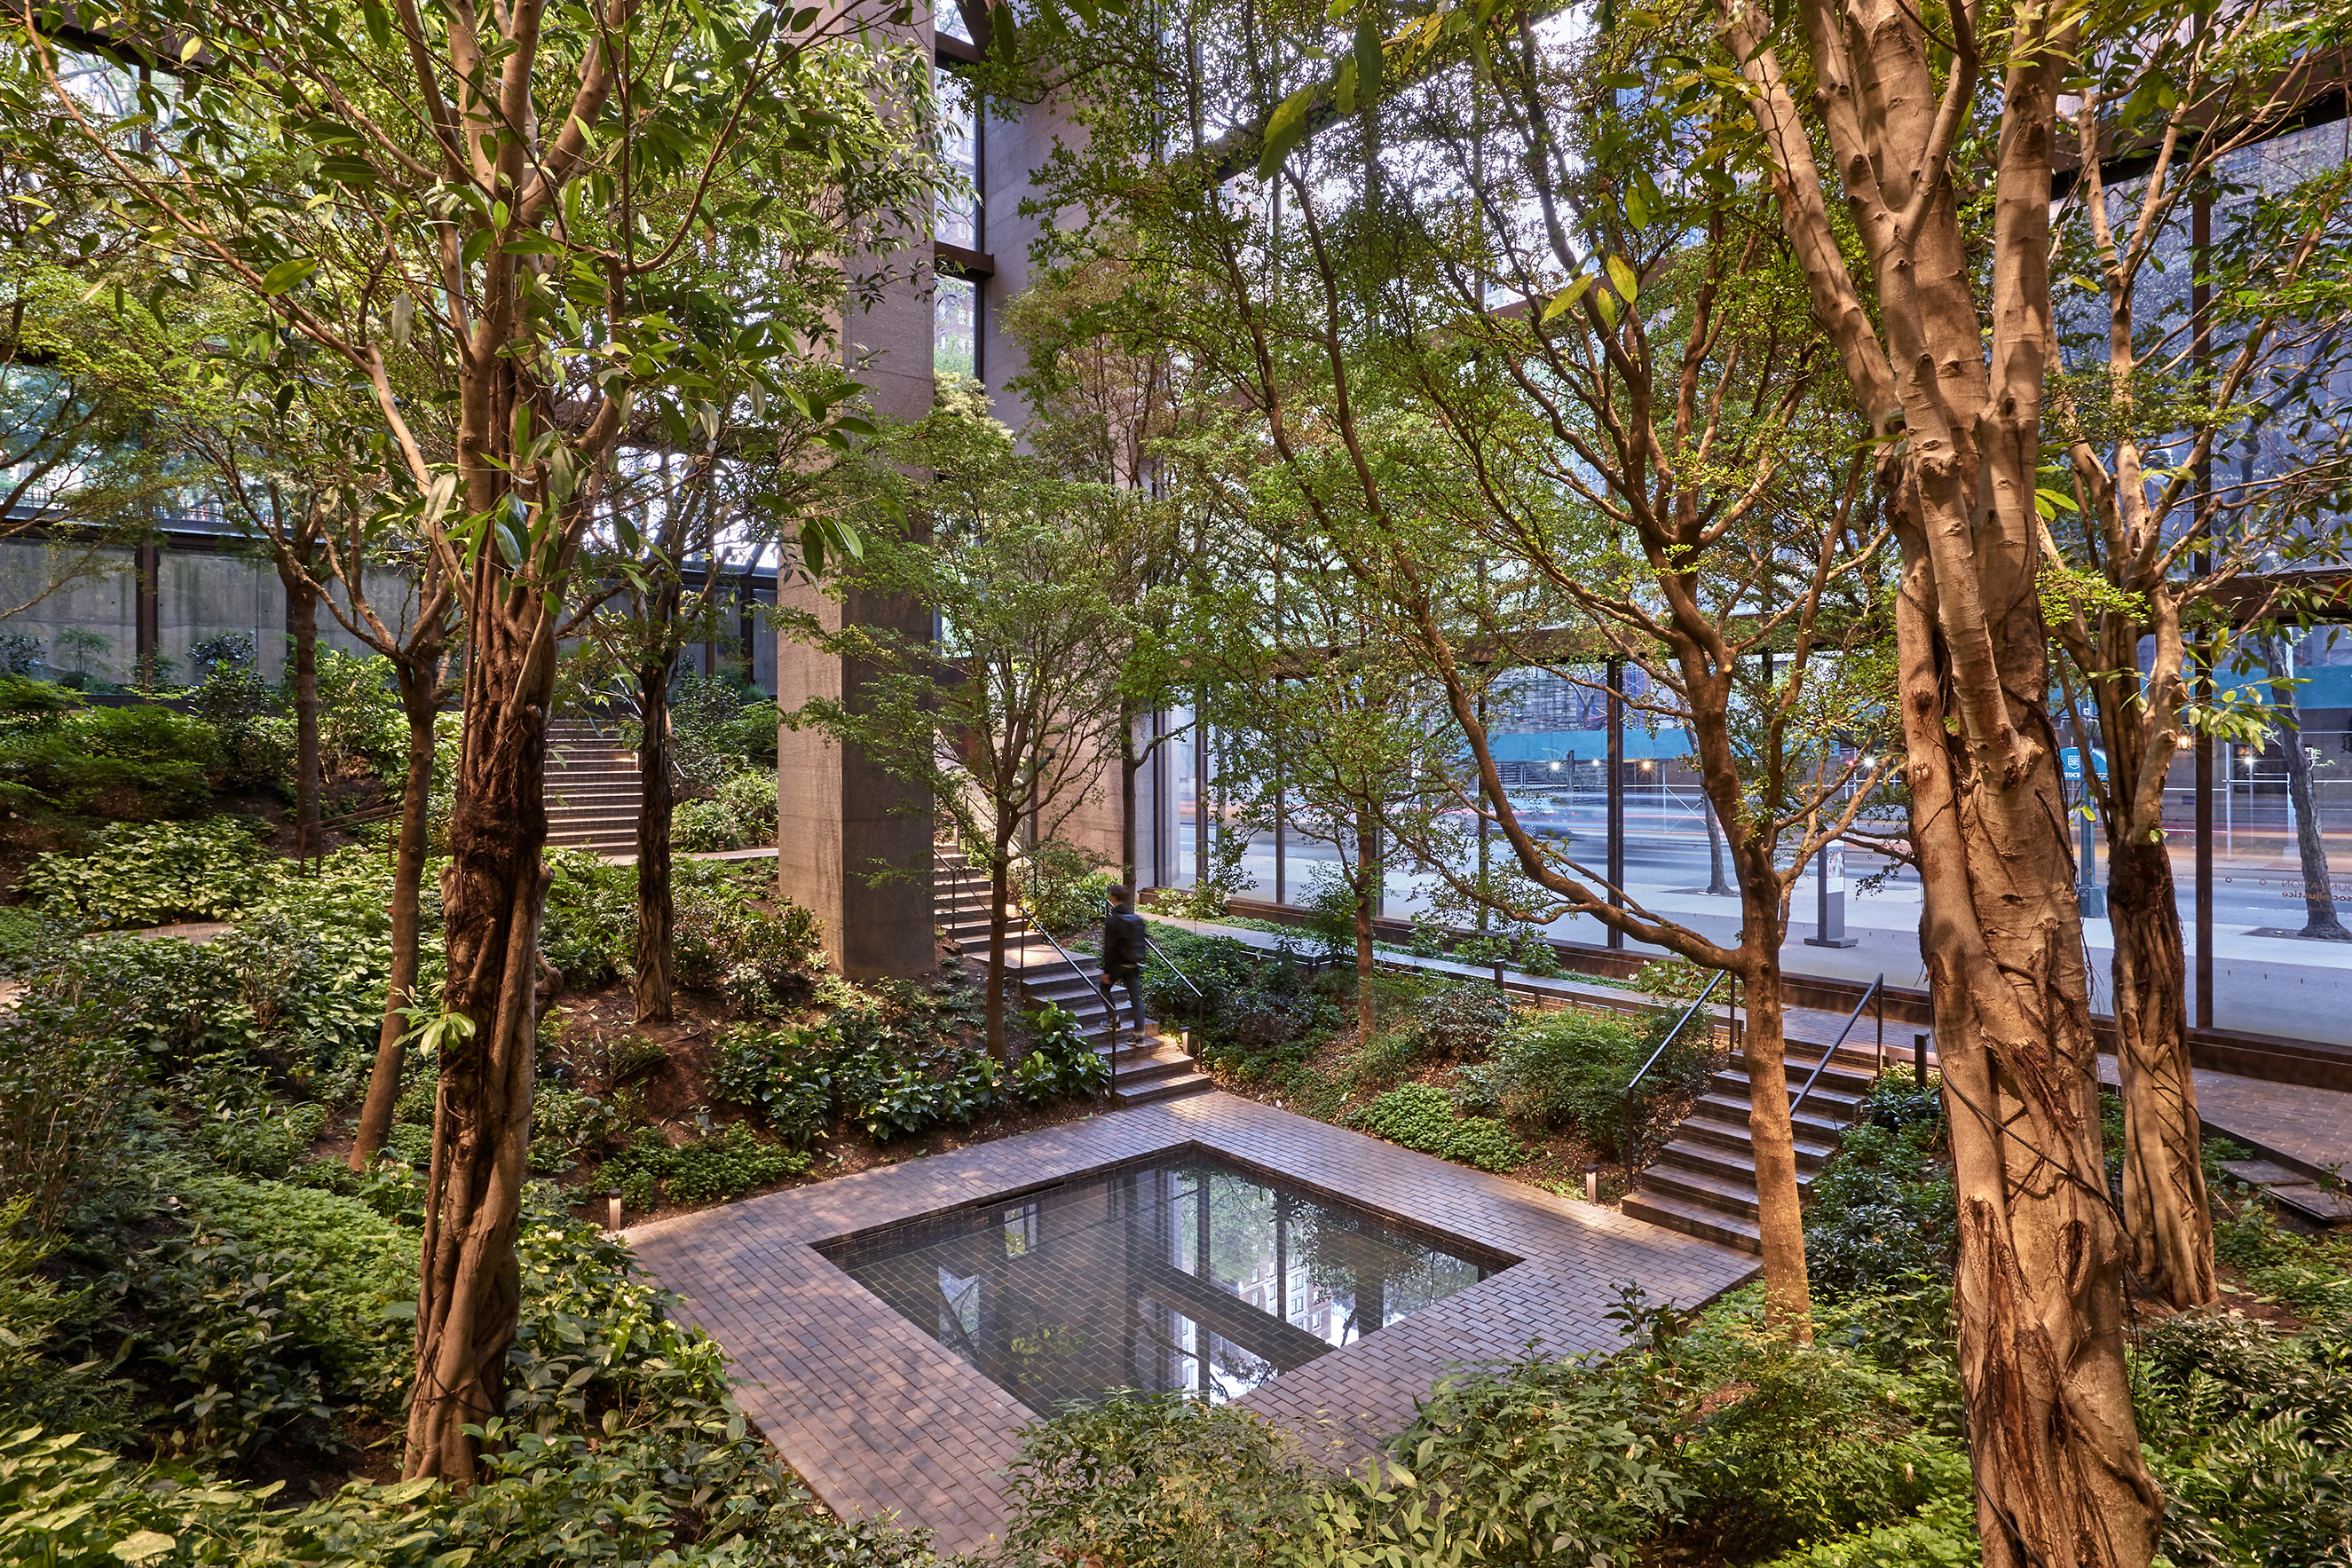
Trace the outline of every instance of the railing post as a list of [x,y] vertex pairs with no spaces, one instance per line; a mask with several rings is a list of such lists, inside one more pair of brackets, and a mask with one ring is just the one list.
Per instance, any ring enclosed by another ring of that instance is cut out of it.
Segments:
[[1927,1082],[1927,1061],[1928,1035],[1925,1033],[1915,1033],[1914,1045],[1916,1082],[1918,1087],[1924,1089]]

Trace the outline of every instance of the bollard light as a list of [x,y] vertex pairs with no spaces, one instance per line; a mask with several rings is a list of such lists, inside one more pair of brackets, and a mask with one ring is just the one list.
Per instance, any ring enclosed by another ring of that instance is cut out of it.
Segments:
[[1588,1164],[1585,1169],[1585,1189],[1586,1202],[1598,1205],[1599,1167],[1598,1164]]
[[617,1187],[608,1192],[608,1230],[617,1233],[622,1228],[624,1208],[623,1195]]

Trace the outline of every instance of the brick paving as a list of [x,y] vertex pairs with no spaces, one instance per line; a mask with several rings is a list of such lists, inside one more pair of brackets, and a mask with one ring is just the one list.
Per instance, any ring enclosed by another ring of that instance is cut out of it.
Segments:
[[1033,1412],[828,1260],[816,1248],[962,1205],[1019,1193],[1187,1146],[1233,1158],[1414,1228],[1433,1229],[1517,1262],[1392,1324],[1273,1378],[1241,1401],[1293,1428],[1330,1464],[1357,1463],[1412,1418],[1414,1403],[1452,1364],[1518,1355],[1531,1341],[1555,1355],[1614,1345],[1607,1318],[1622,1281],[1637,1280],[1652,1299],[1696,1305],[1751,1276],[1754,1260],[1732,1250],[1228,1094],[1213,1092],[1129,1110],[641,1227],[627,1233],[641,1263],[686,1301],[680,1315],[714,1335],[736,1362],[743,1407],[827,1505],[843,1513],[889,1514],[937,1531],[942,1550],[972,1550],[1001,1533],[1008,1511],[1003,1473]]

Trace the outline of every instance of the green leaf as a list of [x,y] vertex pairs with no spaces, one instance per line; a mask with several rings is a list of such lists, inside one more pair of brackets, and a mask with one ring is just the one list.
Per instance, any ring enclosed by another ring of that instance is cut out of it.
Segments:
[[395,353],[404,352],[409,340],[415,312],[415,299],[404,290],[394,299],[391,309],[390,329],[391,345]]
[[1336,74],[1334,85],[1334,101],[1338,111],[1343,115],[1352,113],[1356,108],[1359,73],[1357,63],[1352,57],[1342,60]]
[[392,38],[391,21],[389,15],[379,0],[361,0],[365,26],[372,41],[380,48],[389,47]]
[[1360,89],[1368,99],[1378,92],[1382,79],[1384,62],[1382,36],[1374,12],[1369,7],[1359,19],[1355,33],[1352,57]]
[[127,1537],[110,1547],[110,1554],[127,1563],[138,1563],[152,1560],[175,1549],[177,1544],[176,1538],[152,1530],[143,1530]]
[[522,541],[509,524],[502,517],[496,525],[496,533],[502,559],[510,570],[520,567],[524,553]]
[[1310,85],[1290,95],[1276,108],[1267,121],[1257,174],[1262,181],[1273,180],[1289,152],[1304,137],[1318,89]]
[[1633,266],[1623,257],[1612,256],[1607,260],[1606,265],[1611,283],[1621,298],[1629,305],[1635,299],[1639,287],[1639,277]]
[[1619,313],[1619,301],[1615,295],[1606,292],[1596,292],[1594,296],[1594,306],[1607,328],[1613,329],[1617,323]]
[[309,277],[319,265],[316,257],[299,257],[279,262],[266,272],[260,281],[260,292],[268,298],[282,295]]
[[1572,308],[1595,281],[1593,276],[1588,275],[1574,281],[1558,292],[1547,305],[1540,317],[1540,321],[1548,323],[1559,314]]

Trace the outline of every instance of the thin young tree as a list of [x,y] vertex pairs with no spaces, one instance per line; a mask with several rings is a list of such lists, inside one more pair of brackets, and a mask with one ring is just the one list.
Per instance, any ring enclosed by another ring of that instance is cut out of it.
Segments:
[[[1895,622],[1905,774],[1924,901],[1921,932],[1950,1124],[1958,1207],[1956,1316],[1982,1552],[1989,1568],[2147,1564],[2161,1499],[2139,1452],[2122,1333],[2123,1236],[2107,1195],[2082,934],[2050,696],[2038,510],[2046,377],[2057,353],[2049,267],[2059,97],[2092,14],[2029,2],[1993,17],[1971,0],[1948,9],[1936,27],[1906,0],[1797,0],[1784,26],[1753,0],[1716,0],[1722,37],[1793,255],[1855,403],[1901,557]],[[1966,133],[1987,101],[1999,117],[1981,137]],[[1832,191],[1844,202],[1843,230],[1827,210]]]
[[[1288,494],[1315,544],[1346,565],[1441,695],[1469,760],[1456,804],[1500,831],[1517,889],[1531,883],[1549,907],[1531,910],[1497,878],[1484,885],[1434,839],[1419,857],[1468,896],[1501,898],[1514,918],[1576,915],[1741,977],[1767,1291],[1775,1322],[1810,1334],[1799,1182],[1785,1076],[1780,959],[1790,889],[1813,852],[1849,831],[1866,794],[1876,682],[1866,654],[1884,633],[1874,574],[1879,533],[1859,465],[1815,461],[1831,424],[1813,394],[1821,347],[1765,205],[1745,188],[1733,110],[1625,86],[1695,40],[1687,23],[1594,43],[1538,37],[1506,8],[1464,9],[1388,36],[1362,21],[1335,78],[1316,76],[1275,102],[1298,28],[1328,28],[1319,16],[1265,13],[1223,28],[1198,57],[1160,62],[1202,96],[1265,103],[1257,190],[1229,187],[1211,149],[1179,158],[1109,99],[1089,132],[1094,160],[1066,193],[1118,211],[1101,235],[1133,237],[1138,312],[1177,342],[1195,375],[1249,414],[1265,444],[1262,473],[1234,481]],[[1648,669],[1661,717],[1691,726],[1710,805],[1727,826],[1745,934],[1728,945],[1659,913],[1531,831],[1501,780],[1488,731],[1489,688],[1513,665],[1576,671],[1614,657]],[[1767,722],[1769,745],[1735,749],[1731,731],[1754,713]],[[1689,174],[1670,192],[1654,172],[1662,149]],[[1782,678],[1766,686],[1759,654],[1783,652]]]
[[[1053,839],[1097,786],[1121,706],[1118,680],[1129,633],[1092,544],[1104,515],[1126,500],[1115,488],[1062,477],[1041,460],[1016,453],[1011,433],[989,415],[977,386],[942,382],[940,404],[928,418],[885,435],[870,462],[844,472],[864,555],[833,581],[832,592],[878,594],[922,604],[936,615],[937,640],[854,623],[829,629],[810,612],[779,617],[782,628],[826,654],[854,662],[866,674],[851,695],[812,698],[785,718],[857,746],[890,774],[917,785],[955,822],[967,852],[984,864],[992,890],[984,1027],[990,1051],[1014,1061],[1007,1023],[1009,926],[1014,870],[1025,848]],[[843,867],[845,874],[887,875],[892,867]]]
[[[180,271],[251,299],[256,330],[230,346],[268,386],[329,374],[372,397],[383,452],[411,492],[404,521],[439,558],[464,605],[463,739],[445,883],[449,977],[427,1038],[440,1062],[404,1469],[410,1476],[470,1479],[481,1427],[499,1413],[520,1284],[514,1246],[530,1112],[544,888],[542,773],[559,628],[612,452],[639,405],[698,405],[698,350],[767,334],[670,277],[680,257],[716,230],[752,242],[762,222],[799,225],[813,249],[849,250],[852,226],[887,227],[888,214],[782,212],[710,198],[751,122],[802,128],[794,152],[840,168],[898,159],[900,141],[881,106],[925,91],[899,52],[857,45],[858,17],[659,0],[552,13],[533,1],[488,12],[366,4],[351,13],[155,0],[77,19],[123,39],[201,39],[201,90],[177,89],[178,50],[138,90],[144,119],[133,131],[94,110],[60,78],[49,16],[28,3],[12,15],[13,36],[40,61],[48,96],[14,105],[26,153],[100,174],[119,220]],[[448,375],[456,439],[446,464],[430,455],[388,370],[412,340]]]
[[[2242,734],[2253,717],[2195,691],[2200,659],[2210,670],[2234,637],[2225,620],[2260,619],[2277,591],[2260,578],[2334,555],[2342,529],[2321,524],[2326,492],[2342,486],[2345,449],[2325,413],[2334,375],[2320,367],[2341,327],[2307,319],[2310,279],[2341,275],[2352,256],[2352,171],[2335,160],[2307,168],[2290,151],[2264,150],[2319,88],[2326,40],[2316,18],[2256,5],[2185,26],[2098,42],[2074,86],[2080,101],[2058,129],[2078,172],[2062,214],[2061,256],[2090,297],[2059,311],[2064,371],[2053,374],[2047,430],[2063,447],[2065,476],[2043,481],[2042,545],[2053,574],[2051,632],[2067,662],[2096,727],[2105,764],[2084,774],[2107,841],[2113,992],[2126,1139],[2123,1213],[2133,1272],[2149,1293],[2184,1311],[2216,1300],[2211,1214],[2202,1173],[2200,1119],[2189,1051],[2185,950],[2163,810],[2166,781],[2189,737]],[[2311,904],[2311,935],[2340,936],[2319,853],[2319,904]],[[2242,477],[2214,468],[2240,447],[2250,460]],[[2111,181],[2107,166],[2145,165]]]

